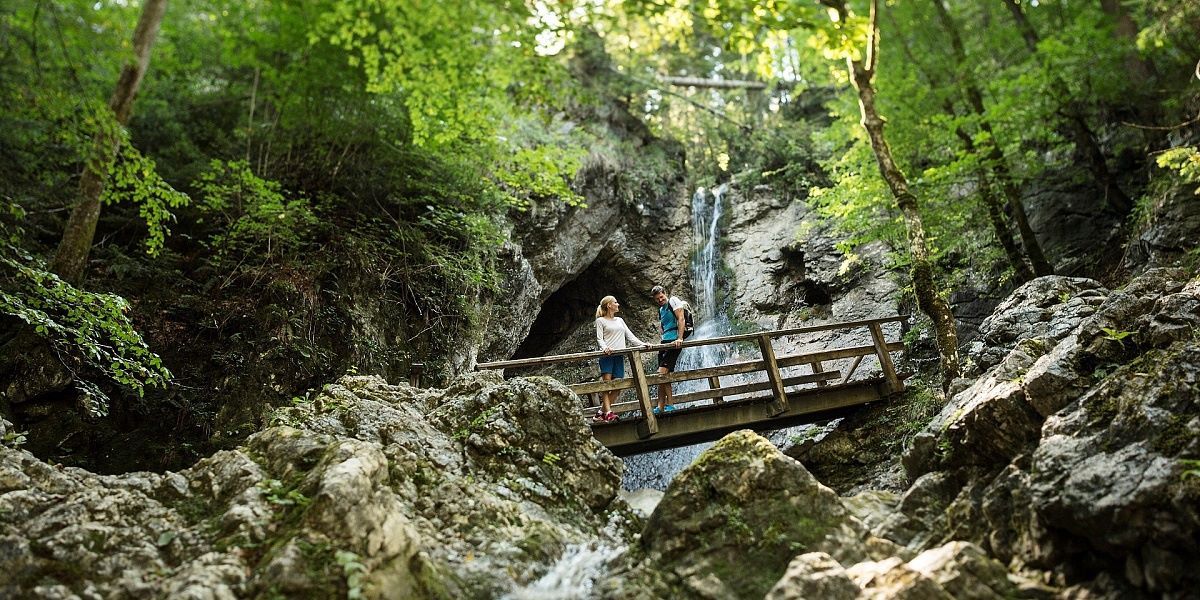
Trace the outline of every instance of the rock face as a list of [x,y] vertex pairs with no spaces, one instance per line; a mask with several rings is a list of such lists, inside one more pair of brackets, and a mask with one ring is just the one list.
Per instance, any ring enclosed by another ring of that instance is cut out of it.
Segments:
[[849,513],[833,491],[817,482],[799,463],[783,455],[767,440],[747,430],[727,435],[676,477],[646,524],[641,543],[655,569],[679,580],[692,597],[713,598],[758,598],[768,591],[785,569],[791,556],[808,551],[821,551],[852,564],[881,549],[872,546],[872,541],[888,548],[881,540],[870,540],[865,526]]
[[1018,289],[986,323],[970,354],[979,378],[959,385],[949,404],[916,439],[904,458],[905,469],[916,482],[898,502],[896,512],[876,520],[875,532],[916,550],[952,537],[972,541],[1011,566],[1046,569],[1058,584],[1102,585],[1111,593],[1126,594],[1134,589],[1181,598],[1200,584],[1195,566],[1200,565],[1200,505],[1195,476],[1187,475],[1200,451],[1200,340],[1193,336],[1200,324],[1200,281],[1179,270],[1153,269],[1113,292],[1092,281],[1052,277],[1035,280]]
[[345,377],[310,403],[279,412],[276,425],[255,435],[240,449],[221,452],[180,473],[97,476],[78,469],[53,467],[16,448],[0,447],[0,569],[11,575],[0,582],[0,596],[29,598],[104,597],[228,598],[265,596],[324,597],[361,593],[376,598],[494,597],[539,577],[569,546],[605,540],[617,547],[634,514],[616,498],[622,464],[601,447],[572,409],[578,400],[555,381],[541,379],[504,381],[483,375],[463,379],[444,392],[391,386],[374,377]]
[[1193,185],[1174,186],[1165,193],[1153,208],[1155,214],[1143,232],[1130,244],[1125,263],[1126,268],[1138,270],[1175,264],[1188,252],[1196,248],[1196,240],[1200,239],[1200,205],[1196,194],[1197,186]]
[[[587,207],[550,203],[535,204],[529,212],[515,215],[501,259],[501,288],[485,308],[483,335],[471,358],[487,361],[593,349],[592,324],[596,307],[603,296],[614,294],[623,305],[623,316],[636,333],[657,330],[656,308],[646,299],[650,288],[659,283],[682,293],[687,283],[686,263],[691,249],[687,243],[690,219],[687,189],[680,174],[685,172],[683,147],[671,141],[655,139],[646,126],[623,105],[616,101],[598,107],[579,107],[584,122],[605,132],[601,137],[612,142],[596,146],[577,175],[573,187],[583,196]],[[575,57],[582,81],[602,81],[616,73],[603,52],[603,42]],[[597,90],[597,97],[607,97],[608,93]]]

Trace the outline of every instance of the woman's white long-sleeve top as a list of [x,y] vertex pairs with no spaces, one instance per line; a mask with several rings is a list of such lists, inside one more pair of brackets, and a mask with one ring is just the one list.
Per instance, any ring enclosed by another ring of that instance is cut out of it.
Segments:
[[622,318],[618,317],[608,318],[600,317],[595,320],[596,335],[600,350],[608,349],[617,350],[626,349],[626,340],[639,346],[646,345],[631,332]]

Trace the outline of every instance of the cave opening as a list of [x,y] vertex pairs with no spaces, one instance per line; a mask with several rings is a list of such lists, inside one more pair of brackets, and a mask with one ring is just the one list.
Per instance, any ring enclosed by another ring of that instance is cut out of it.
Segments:
[[[611,254],[602,253],[589,267],[549,296],[544,302],[526,337],[512,355],[513,360],[548,355],[585,325],[589,325],[594,321],[596,308],[604,296],[613,294],[621,305],[621,316],[632,325],[636,318],[631,316],[640,311],[642,305],[651,306],[648,300],[642,302],[652,284],[640,280],[637,268]],[[596,350],[594,342],[574,351]],[[589,327],[589,335],[583,339],[591,339]]]

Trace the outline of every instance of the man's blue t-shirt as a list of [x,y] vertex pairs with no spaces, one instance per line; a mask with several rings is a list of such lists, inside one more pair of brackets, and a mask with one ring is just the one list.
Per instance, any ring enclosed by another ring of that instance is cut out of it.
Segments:
[[674,310],[686,306],[678,297],[670,296],[666,305],[660,307],[660,319],[663,332],[662,337],[662,342],[672,342],[679,338],[678,324]]

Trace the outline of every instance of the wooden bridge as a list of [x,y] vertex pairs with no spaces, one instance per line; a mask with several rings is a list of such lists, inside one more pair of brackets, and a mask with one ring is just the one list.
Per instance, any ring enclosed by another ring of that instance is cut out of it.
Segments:
[[[612,352],[629,356],[632,377],[607,381],[593,381],[567,385],[581,397],[597,396],[605,391],[634,389],[636,400],[614,403],[612,408],[621,418],[612,422],[592,424],[596,437],[617,455],[623,456],[714,440],[738,429],[771,430],[836,418],[855,408],[905,390],[903,380],[896,372],[889,353],[904,349],[901,341],[886,341],[882,324],[907,321],[905,316],[892,317],[685,341],[683,349],[709,345],[754,342],[761,359],[664,374],[647,374],[642,360],[645,355],[673,345],[655,345]],[[835,347],[816,352],[777,357],[772,343],[781,337],[831,331],[851,331],[865,328],[872,341],[871,345]],[[605,356],[602,351],[477,364],[475,369],[516,369],[583,362]],[[703,380],[708,389],[674,395],[675,411],[653,414],[650,391],[656,384]],[[851,379],[864,358],[872,355],[879,361],[880,373],[857,379]],[[766,379],[722,387],[721,378],[742,375],[744,380],[764,372]],[[594,406],[582,409],[589,415],[595,410]],[[841,364],[850,363],[843,371]]]

